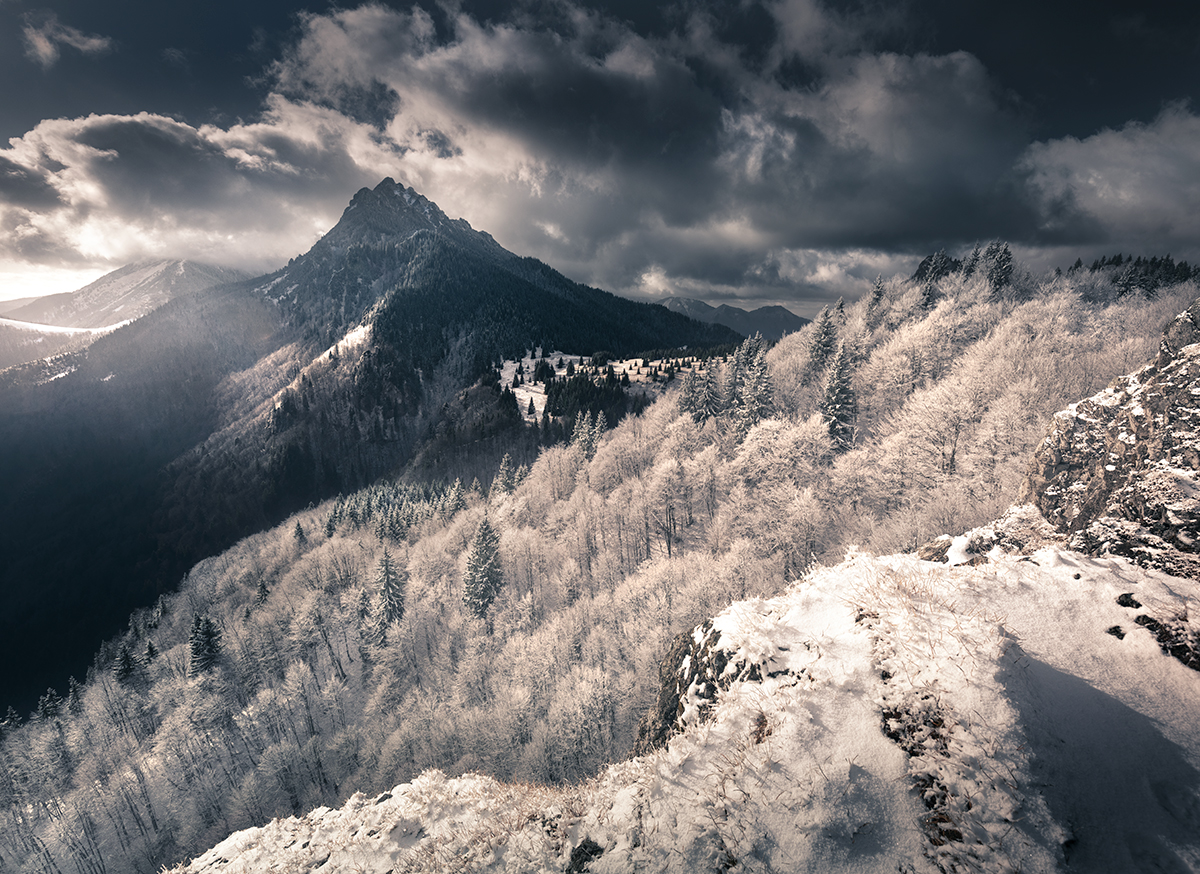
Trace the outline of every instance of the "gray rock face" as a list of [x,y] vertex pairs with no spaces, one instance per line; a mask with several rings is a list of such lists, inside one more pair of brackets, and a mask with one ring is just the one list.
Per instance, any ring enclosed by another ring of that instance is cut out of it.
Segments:
[[675,637],[659,668],[659,691],[655,703],[640,721],[632,755],[645,755],[665,745],[671,736],[678,731],[677,719],[681,706],[680,698],[686,683],[680,673],[686,658],[694,654],[693,632],[682,632]]
[[1156,362],[1114,381],[1108,388],[1056,415],[1052,428],[1034,453],[1021,498],[1036,505],[1046,519],[1069,538],[1071,547],[1085,552],[1122,554],[1141,564],[1191,578],[1200,575],[1200,335],[1200,304],[1199,300],[1167,326]]

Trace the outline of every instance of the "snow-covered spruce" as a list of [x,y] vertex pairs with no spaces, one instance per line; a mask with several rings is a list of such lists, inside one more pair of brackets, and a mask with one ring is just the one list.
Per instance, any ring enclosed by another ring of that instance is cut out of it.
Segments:
[[[452,779],[434,770],[375,799],[357,795],[339,810],[320,810],[237,833],[177,872],[354,871],[369,874],[459,871],[866,871],[949,872],[1195,870],[1200,864],[1200,740],[1193,717],[1200,709],[1200,674],[1163,655],[1154,636],[1131,621],[1137,609],[1118,602],[1129,590],[1161,615],[1196,609],[1200,585],[1112,558],[1094,558],[1049,545],[1025,556],[993,549],[986,564],[953,567],[906,556],[852,556],[836,567],[816,570],[782,596],[734,603],[692,638],[724,664],[710,700],[695,681],[682,688],[683,729],[661,750],[610,767],[592,781],[570,789],[507,784],[475,774]],[[996,534],[1003,541],[1027,515],[1016,512]],[[1123,624],[1124,639],[1105,632]]]

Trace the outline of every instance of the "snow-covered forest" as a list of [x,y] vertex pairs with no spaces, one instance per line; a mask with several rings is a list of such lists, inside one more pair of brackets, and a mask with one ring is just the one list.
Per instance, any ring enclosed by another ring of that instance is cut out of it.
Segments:
[[644,411],[607,431],[581,416],[568,443],[545,448],[526,471],[503,464],[490,483],[385,482],[306,511],[194,567],[176,593],[131,617],[128,631],[105,646],[85,682],[45,695],[35,715],[5,720],[0,755],[0,871],[150,872],[200,852],[234,830],[390,788],[435,767],[453,776],[476,771],[508,781],[572,784],[629,755],[639,722],[657,694],[658,666],[672,638],[746,597],[773,597],[816,564],[837,563],[852,547],[882,555],[911,550],[943,533],[956,534],[999,517],[1015,500],[1034,445],[1044,436],[1052,414],[1151,359],[1165,324],[1199,294],[1193,280],[1150,289],[1126,288],[1105,265],[1039,279],[994,258],[985,270],[939,265],[919,279],[879,280],[869,297],[825,310],[813,323],[770,348],[751,339],[735,354],[706,362]]

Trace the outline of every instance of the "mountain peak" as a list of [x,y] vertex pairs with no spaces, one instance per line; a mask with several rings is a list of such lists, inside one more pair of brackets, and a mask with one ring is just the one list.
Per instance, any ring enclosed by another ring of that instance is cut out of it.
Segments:
[[363,187],[354,195],[337,224],[318,244],[342,250],[356,244],[375,245],[403,240],[422,230],[438,232],[477,250],[485,250],[497,255],[505,252],[489,234],[475,231],[465,219],[451,219],[433,202],[415,190],[386,177],[374,189]]

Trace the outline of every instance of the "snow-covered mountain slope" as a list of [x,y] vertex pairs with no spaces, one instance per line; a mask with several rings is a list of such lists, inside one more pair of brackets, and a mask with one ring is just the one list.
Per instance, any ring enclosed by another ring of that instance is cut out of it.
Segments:
[[[431,771],[374,799],[355,795],[341,810],[322,809],[235,834],[177,872],[254,871],[548,871],[1077,872],[1200,871],[1200,582],[1163,571],[1187,566],[1194,537],[1189,510],[1200,455],[1192,447],[1198,324],[1191,308],[1171,323],[1156,363],[1059,415],[1033,461],[1027,490],[1038,503],[1013,508],[991,526],[933,542],[914,555],[882,557],[853,553],[837,566],[813,570],[778,597],[737,602],[677,641],[664,662],[658,702],[643,721],[637,756],[574,788],[553,789]],[[1175,491],[1154,504],[1146,490],[1167,475]],[[1104,540],[1080,538],[1105,525]]]
[[72,293],[53,295],[35,300],[19,308],[6,312],[6,317],[11,319],[72,328],[100,328],[117,325],[140,317],[174,298],[216,285],[248,278],[247,273],[197,262],[178,260],[143,261],[125,266]]
[[[1114,557],[1088,557],[1046,541],[1029,552],[992,548],[985,564],[950,566],[906,556],[857,556],[808,576],[779,597],[736,603],[694,633],[692,651],[681,666],[679,731],[662,750],[613,766],[583,786],[561,789],[501,783],[477,774],[452,779],[434,770],[375,799],[355,795],[343,808],[319,810],[235,834],[177,872],[328,871],[855,871],[1193,871],[1200,868],[1200,743],[1200,675],[1162,652],[1152,634],[1136,625],[1134,615],[1196,615],[1200,586]],[[1030,507],[1001,522],[1000,540],[1029,539]],[[1121,606],[1129,592],[1141,607]]]
[[116,329],[119,325],[102,328],[68,328],[34,323],[0,317],[0,369],[84,348],[98,336]]

